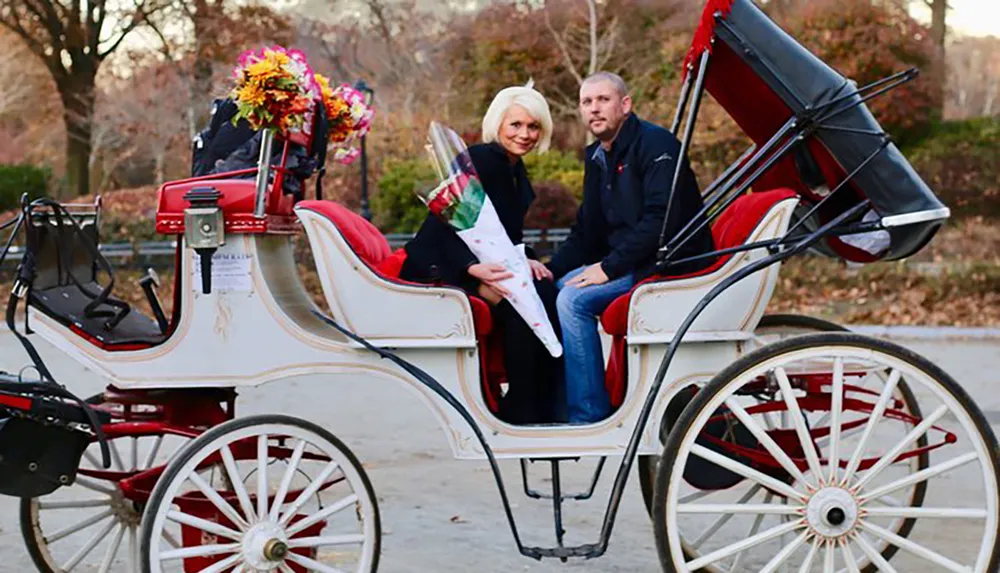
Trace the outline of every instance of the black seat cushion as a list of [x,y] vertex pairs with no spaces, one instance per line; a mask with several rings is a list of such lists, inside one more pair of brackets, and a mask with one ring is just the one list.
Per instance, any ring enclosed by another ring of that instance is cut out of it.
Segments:
[[[109,318],[121,309],[106,303],[98,306],[95,310],[98,316],[88,317],[84,315],[84,310],[92,300],[74,285],[66,285],[31,290],[29,304],[56,320],[68,326],[74,326],[104,345],[136,344],[141,345],[157,345],[163,342],[166,337],[159,329],[156,321],[133,309],[116,325],[110,331],[106,328]],[[94,281],[83,285],[93,292],[100,292],[102,287]]]

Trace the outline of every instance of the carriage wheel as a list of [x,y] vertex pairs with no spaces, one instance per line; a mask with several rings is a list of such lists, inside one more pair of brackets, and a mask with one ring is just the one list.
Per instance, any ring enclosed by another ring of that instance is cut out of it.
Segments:
[[[346,572],[365,573],[377,571],[381,536],[379,512],[371,484],[359,461],[342,442],[320,426],[289,416],[265,415],[237,419],[221,424],[190,443],[171,463],[157,483],[145,512],[140,535],[140,559],[143,573],[215,572],[338,573]],[[178,525],[181,530],[181,547],[176,547],[166,541],[161,533]],[[218,488],[211,485],[210,475],[225,475],[228,486]]]
[[[657,477],[653,516],[657,547],[665,572],[689,572],[858,571],[866,564],[880,571],[995,571],[1000,564],[998,541],[998,443],[986,420],[965,392],[946,374],[926,360],[896,345],[852,334],[831,333],[802,336],[766,346],[742,358],[715,377],[685,409],[667,440]],[[904,378],[925,416],[908,415],[894,393]],[[685,539],[700,539],[711,533],[695,558],[684,552]],[[914,486],[925,485],[929,508],[912,503]],[[893,531],[893,526],[909,519],[918,521],[906,537]],[[929,465],[914,474],[911,460],[929,454]],[[878,550],[885,543],[901,550],[890,566],[888,552]],[[807,423],[823,410],[831,414],[823,426]],[[780,415],[789,419],[787,428],[775,422]]]
[[[795,336],[821,332],[846,332],[847,329],[835,323],[803,315],[777,314],[763,316],[754,332],[755,339],[762,345]],[[642,496],[648,513],[652,513],[653,494],[654,490],[653,486],[656,478],[656,466],[660,456],[639,456],[637,465]],[[661,444],[665,442],[670,425],[670,420],[665,419],[661,421],[660,437]],[[906,391],[905,383],[901,388],[901,392]],[[912,400],[907,400],[907,405],[911,404]]]
[[[42,498],[22,498],[20,504],[20,528],[29,554],[40,573],[65,573],[71,571],[94,571],[100,573],[139,573],[137,534],[143,507],[123,496],[115,480],[90,477],[79,473],[74,483]],[[165,464],[190,438],[160,433],[146,434],[121,436],[109,441],[112,455],[112,466],[107,471],[126,477]],[[94,442],[85,453],[79,469],[103,472],[99,445]],[[103,395],[99,394],[86,400],[89,404],[96,405],[102,403]]]

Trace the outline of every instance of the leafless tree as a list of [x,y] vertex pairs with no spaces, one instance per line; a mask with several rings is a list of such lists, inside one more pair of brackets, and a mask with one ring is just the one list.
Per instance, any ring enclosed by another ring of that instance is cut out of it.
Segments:
[[132,31],[146,22],[150,16],[161,9],[165,0],[134,0],[110,2],[106,0],[0,0],[0,24],[18,35],[35,55],[42,60],[54,80],[63,105],[63,118],[66,125],[66,170],[69,193],[79,195],[89,192],[89,168],[92,120],[95,98],[95,81],[101,65],[121,44]]

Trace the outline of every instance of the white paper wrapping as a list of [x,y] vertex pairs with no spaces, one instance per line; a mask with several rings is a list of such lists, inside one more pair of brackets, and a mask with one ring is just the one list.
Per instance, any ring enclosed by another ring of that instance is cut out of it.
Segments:
[[553,357],[560,357],[563,351],[540,298],[534,286],[534,281],[523,244],[514,245],[509,239],[489,198],[486,197],[476,223],[473,227],[458,234],[482,263],[500,263],[514,276],[499,283],[511,293],[505,297],[543,343]]

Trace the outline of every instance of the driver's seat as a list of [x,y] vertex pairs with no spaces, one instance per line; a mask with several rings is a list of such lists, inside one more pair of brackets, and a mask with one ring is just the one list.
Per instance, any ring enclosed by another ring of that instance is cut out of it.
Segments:
[[79,206],[73,205],[72,221],[66,219],[66,213],[57,218],[51,209],[32,209],[28,218],[28,251],[35,259],[36,277],[29,292],[28,304],[49,317],[63,324],[76,334],[104,350],[119,351],[136,350],[157,345],[164,341],[169,333],[162,333],[156,321],[132,308],[130,304],[108,293],[105,297],[100,296],[106,287],[98,282],[98,262],[97,258],[99,207],[95,205],[93,210],[81,210]]

